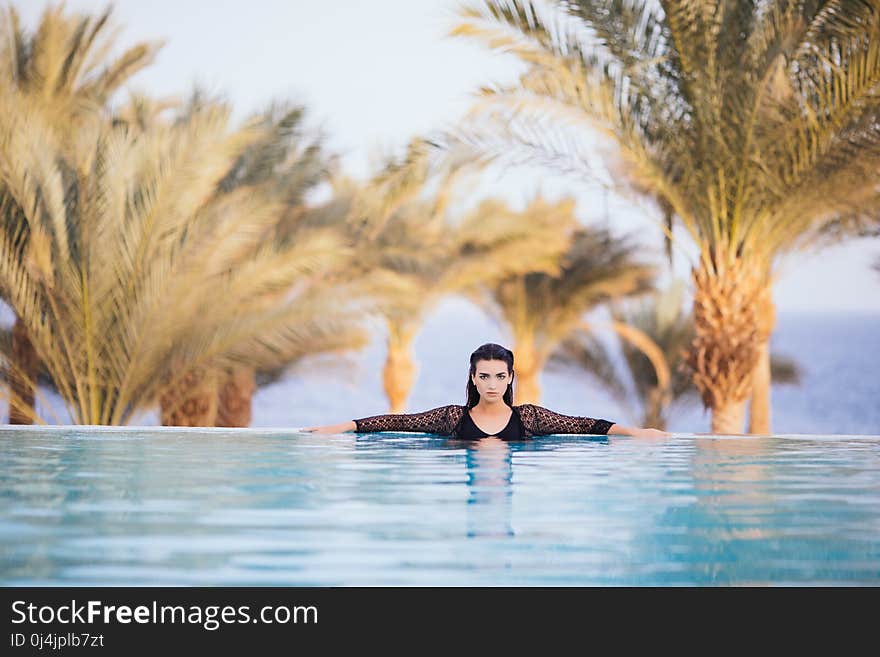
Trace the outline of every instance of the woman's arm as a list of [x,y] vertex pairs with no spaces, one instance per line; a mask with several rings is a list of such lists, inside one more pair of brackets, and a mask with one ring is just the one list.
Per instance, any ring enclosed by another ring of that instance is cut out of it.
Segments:
[[565,415],[534,404],[526,404],[518,407],[520,411],[520,417],[527,432],[537,435],[566,434],[594,434],[605,435],[615,423],[607,420],[578,416]]
[[560,434],[595,434],[602,435],[607,434],[630,435],[636,437],[650,437],[667,436],[671,434],[653,429],[627,427],[607,420],[576,416],[570,416],[558,413],[537,405],[527,404],[520,407],[520,416],[526,428],[537,435]]
[[360,433],[376,433],[390,431],[432,433],[446,435],[450,434],[454,425],[461,416],[461,407],[451,406],[444,406],[420,413],[408,414],[390,414],[373,416],[354,420],[334,425],[306,428],[301,431],[320,433],[340,433],[352,431]]

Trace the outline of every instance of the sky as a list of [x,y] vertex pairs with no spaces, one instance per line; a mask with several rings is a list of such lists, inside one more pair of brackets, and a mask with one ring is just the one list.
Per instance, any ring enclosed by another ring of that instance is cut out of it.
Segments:
[[[351,175],[364,178],[379,152],[400,151],[411,138],[453,124],[469,107],[473,91],[483,84],[513,81],[520,65],[508,56],[496,54],[475,43],[445,36],[454,22],[459,3],[453,0],[340,0],[330,3],[320,0],[120,0],[113,4],[120,48],[141,41],[166,41],[154,64],[133,77],[127,88],[159,96],[185,94],[195,83],[230,100],[239,119],[266,106],[273,100],[287,100],[307,106],[312,126],[326,133],[328,148],[342,155],[343,168]],[[880,314],[880,273],[871,267],[880,257],[880,239],[859,239],[817,252],[785,256],[778,264],[774,296],[778,313]],[[480,186],[481,192],[505,198],[518,208],[540,190],[546,197],[573,196],[578,200],[578,216],[586,223],[598,223],[634,236],[659,253],[662,236],[654,210],[541,169],[523,168],[495,175]],[[687,277],[696,250],[684,231],[678,231],[674,269],[662,275],[660,282]],[[40,0],[12,0],[26,27],[33,28],[47,2]],[[92,0],[66,0],[68,10],[100,13],[109,3]]]

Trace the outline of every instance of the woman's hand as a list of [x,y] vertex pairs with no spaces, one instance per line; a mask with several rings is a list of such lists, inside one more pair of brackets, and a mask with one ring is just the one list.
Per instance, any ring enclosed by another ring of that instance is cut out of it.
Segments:
[[356,429],[356,425],[352,420],[334,425],[330,425],[302,428],[298,430],[301,432],[307,433],[334,434],[343,433],[353,431]]
[[653,428],[630,427],[614,423],[608,430],[608,435],[618,434],[627,435],[635,437],[651,438],[660,437],[668,437],[673,434]]
[[307,433],[314,433],[325,434],[336,433],[331,425],[324,426],[308,427],[299,429],[300,432]]
[[630,435],[641,438],[651,438],[668,437],[672,435],[671,433],[653,428],[634,428]]

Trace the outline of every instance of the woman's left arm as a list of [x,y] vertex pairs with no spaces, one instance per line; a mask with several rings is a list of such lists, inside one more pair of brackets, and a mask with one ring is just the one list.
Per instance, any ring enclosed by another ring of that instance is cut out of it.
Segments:
[[526,404],[519,407],[520,411],[520,417],[526,429],[537,435],[560,434],[597,434],[602,435],[609,434],[630,435],[636,437],[659,437],[672,435],[652,428],[638,428],[628,427],[608,420],[577,416],[570,416],[558,413],[534,404]]

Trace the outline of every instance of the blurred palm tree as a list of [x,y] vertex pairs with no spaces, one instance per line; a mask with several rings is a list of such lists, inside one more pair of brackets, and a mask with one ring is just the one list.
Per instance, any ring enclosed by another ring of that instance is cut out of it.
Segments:
[[[300,323],[298,339],[299,347],[260,369],[247,362],[213,371],[200,367],[188,374],[179,388],[170,388],[160,396],[162,424],[195,426],[249,426],[251,419],[252,397],[259,385],[276,381],[303,358],[330,353],[339,353],[362,347],[368,338],[361,324],[363,318],[338,311],[346,305],[336,300],[356,280],[362,295],[371,279],[352,273],[353,250],[345,246],[347,209],[336,202],[312,204],[308,196],[327,184],[335,166],[335,158],[326,153],[320,136],[309,132],[304,123],[305,108],[288,103],[275,103],[249,121],[259,135],[240,153],[219,182],[207,206],[220,205],[243,190],[261,197],[278,208],[277,219],[266,237],[282,249],[290,249],[300,242],[306,243],[317,235],[333,235],[340,246],[335,265],[321,272],[322,281],[313,281],[311,285],[325,296],[327,303],[323,312],[327,322]],[[290,290],[279,288],[271,293],[267,292],[261,301],[268,307],[283,303]],[[196,111],[208,100],[195,93],[185,113]],[[245,264],[252,255],[245,251],[228,265],[233,267]]]
[[[691,314],[683,309],[684,281],[676,281],[662,292],[633,303],[612,303],[609,308],[614,322],[640,330],[658,347],[663,366],[659,368],[654,360],[645,355],[645,350],[624,339],[620,340],[623,370],[615,349],[595,335],[596,322],[589,328],[578,329],[554,352],[548,364],[549,369],[576,371],[588,374],[593,381],[608,392],[636,425],[667,429],[670,414],[699,401],[699,394],[683,364],[681,353],[693,338],[694,329]],[[798,384],[802,375],[793,360],[773,354],[772,363],[772,381],[777,384]],[[668,383],[662,384],[658,369],[669,373]]]
[[428,311],[444,296],[465,292],[477,285],[486,284],[531,271],[539,271],[549,275],[558,272],[558,260],[568,244],[570,233],[560,229],[568,203],[556,204],[546,202],[539,198],[534,200],[523,213],[514,212],[503,203],[492,199],[484,200],[457,225],[446,225],[441,227],[429,250],[423,249],[424,225],[420,214],[402,214],[400,219],[415,227],[414,231],[396,230],[397,221],[389,222],[388,227],[396,241],[407,234],[414,238],[411,253],[415,254],[415,265],[403,274],[412,287],[412,292],[393,296],[384,314],[389,328],[388,357],[383,373],[383,380],[393,413],[403,410],[416,373],[412,357],[412,342]]
[[[613,236],[608,230],[578,227],[569,234],[570,244],[560,258],[558,271],[554,273],[535,271],[510,275],[480,286],[473,292],[473,298],[511,332],[516,356],[516,398],[519,403],[539,403],[541,396],[539,376],[551,355],[567,337],[581,325],[583,315],[600,305],[614,299],[642,295],[653,290],[654,267],[639,261],[636,256],[638,249],[629,239]],[[568,217],[562,212],[555,213],[556,230],[573,225],[573,202],[567,206]]]
[[[0,15],[0,84],[13,87],[29,98],[31,111],[40,111],[63,144],[74,141],[80,133],[80,125],[97,119],[101,111],[116,91],[137,72],[150,64],[161,46],[159,42],[137,44],[114,58],[109,55],[115,44],[115,36],[112,32],[111,9],[98,16],[66,13],[62,4],[45,8],[34,34],[26,32],[15,9],[10,7]],[[20,319],[16,318],[12,334],[11,356],[9,421],[13,424],[32,423],[39,363],[28,333]],[[18,208],[10,201],[0,182],[0,200],[4,229],[8,231],[20,226],[17,246],[19,255],[28,240],[28,224],[22,224]]]
[[570,219],[572,203],[552,204],[536,198],[527,211],[519,214],[496,200],[483,200],[474,210],[456,216],[449,208],[461,191],[463,182],[473,182],[473,173],[465,165],[448,162],[441,165],[428,162],[423,142],[413,140],[402,158],[390,157],[366,184],[338,181],[336,199],[348,198],[361,276],[371,272],[384,276],[385,286],[376,291],[381,300],[377,307],[386,327],[387,353],[383,371],[383,384],[391,412],[403,412],[418,370],[411,348],[427,314],[443,297],[463,292],[477,284],[528,271],[558,272],[558,259],[570,241],[569,231],[558,229]]
[[[21,30],[17,15],[12,9],[5,17],[8,22],[5,63],[18,63],[7,68],[8,78],[46,114],[49,126],[57,129],[61,149],[85,131],[80,126],[103,119],[101,111],[114,90],[151,59],[159,45],[141,44],[100,69],[113,40],[102,36],[109,23],[109,10],[99,17],[77,16],[67,18],[61,6],[45,11],[36,36],[31,39]],[[279,215],[272,239],[289,241],[300,237],[296,225],[305,225],[303,196],[318,184],[329,164],[317,143],[304,140],[301,128],[302,108],[273,106],[252,122],[254,140],[230,166],[209,203],[228,204],[228,196],[234,189],[247,187],[253,194],[258,191],[279,204]],[[245,426],[250,420],[250,398],[257,385],[252,367],[238,365],[216,372],[201,367],[180,377],[186,383],[161,394],[163,420],[180,424],[214,424]],[[268,381],[276,380],[299,358],[329,350],[339,351],[364,344],[366,336],[354,322],[343,322],[331,311],[322,327],[313,322],[299,322],[300,350],[287,352],[293,361],[272,363],[261,378]],[[166,130],[163,112],[180,104],[173,99],[157,99],[135,95],[113,115],[113,124],[132,133]],[[22,354],[21,344],[31,345],[21,322],[17,322],[13,372],[22,372],[22,360],[32,364],[26,375],[11,379],[25,384],[31,395],[24,414],[29,420],[33,415],[34,380],[37,372],[32,346]],[[186,121],[186,114],[212,102],[197,91],[177,121]],[[28,224],[20,219],[6,224],[19,225],[27,238]],[[219,389],[212,394],[201,379],[213,381]],[[191,384],[193,399],[183,390]],[[325,292],[331,300],[333,292],[325,286]],[[206,402],[203,396],[218,397]]]
[[0,17],[3,29],[0,38],[0,75],[6,84],[12,84],[22,93],[29,96],[51,125],[68,126],[71,122],[90,121],[104,109],[114,94],[136,73],[151,64],[164,42],[142,42],[127,49],[120,55],[113,57],[111,53],[115,46],[117,34],[113,27],[111,6],[98,16],[66,12],[64,3],[45,7],[34,33],[30,35],[23,27],[18,13],[10,6]]
[[[230,131],[228,108],[209,104],[187,114],[188,118],[141,133],[108,122],[83,127],[74,147],[67,150],[27,96],[5,87],[0,94],[0,178],[23,220],[0,235],[0,290],[23,323],[76,423],[120,425],[155,403],[164,391],[176,389],[192,371],[216,371],[248,364],[267,368],[303,353],[303,336],[319,332],[331,334],[362,312],[358,288],[329,301],[319,279],[347,254],[336,230],[315,230],[288,243],[274,239],[281,209],[277,200],[250,185],[239,185],[217,200],[215,190],[247,147],[261,139],[260,127],[254,124]],[[20,235],[30,232],[23,247]]]
[[[880,157],[880,93],[880,5],[877,0],[738,2],[711,0],[672,0],[660,2],[601,0],[534,3],[524,0],[488,0],[479,7],[465,8],[453,34],[481,40],[491,48],[514,54],[526,65],[516,84],[485,86],[469,120],[449,137],[449,144],[481,153],[487,161],[526,159],[595,178],[597,170],[588,154],[595,149],[583,139],[585,128],[613,147],[611,183],[663,201],[701,249],[693,269],[695,334],[687,360],[705,407],[712,409],[712,432],[741,433],[746,400],[754,387],[769,391],[769,337],[776,321],[772,300],[773,264],[780,255],[816,243],[824,225],[841,216],[875,216],[880,204],[877,174]],[[754,431],[769,432],[769,392],[755,396],[751,420]]]

